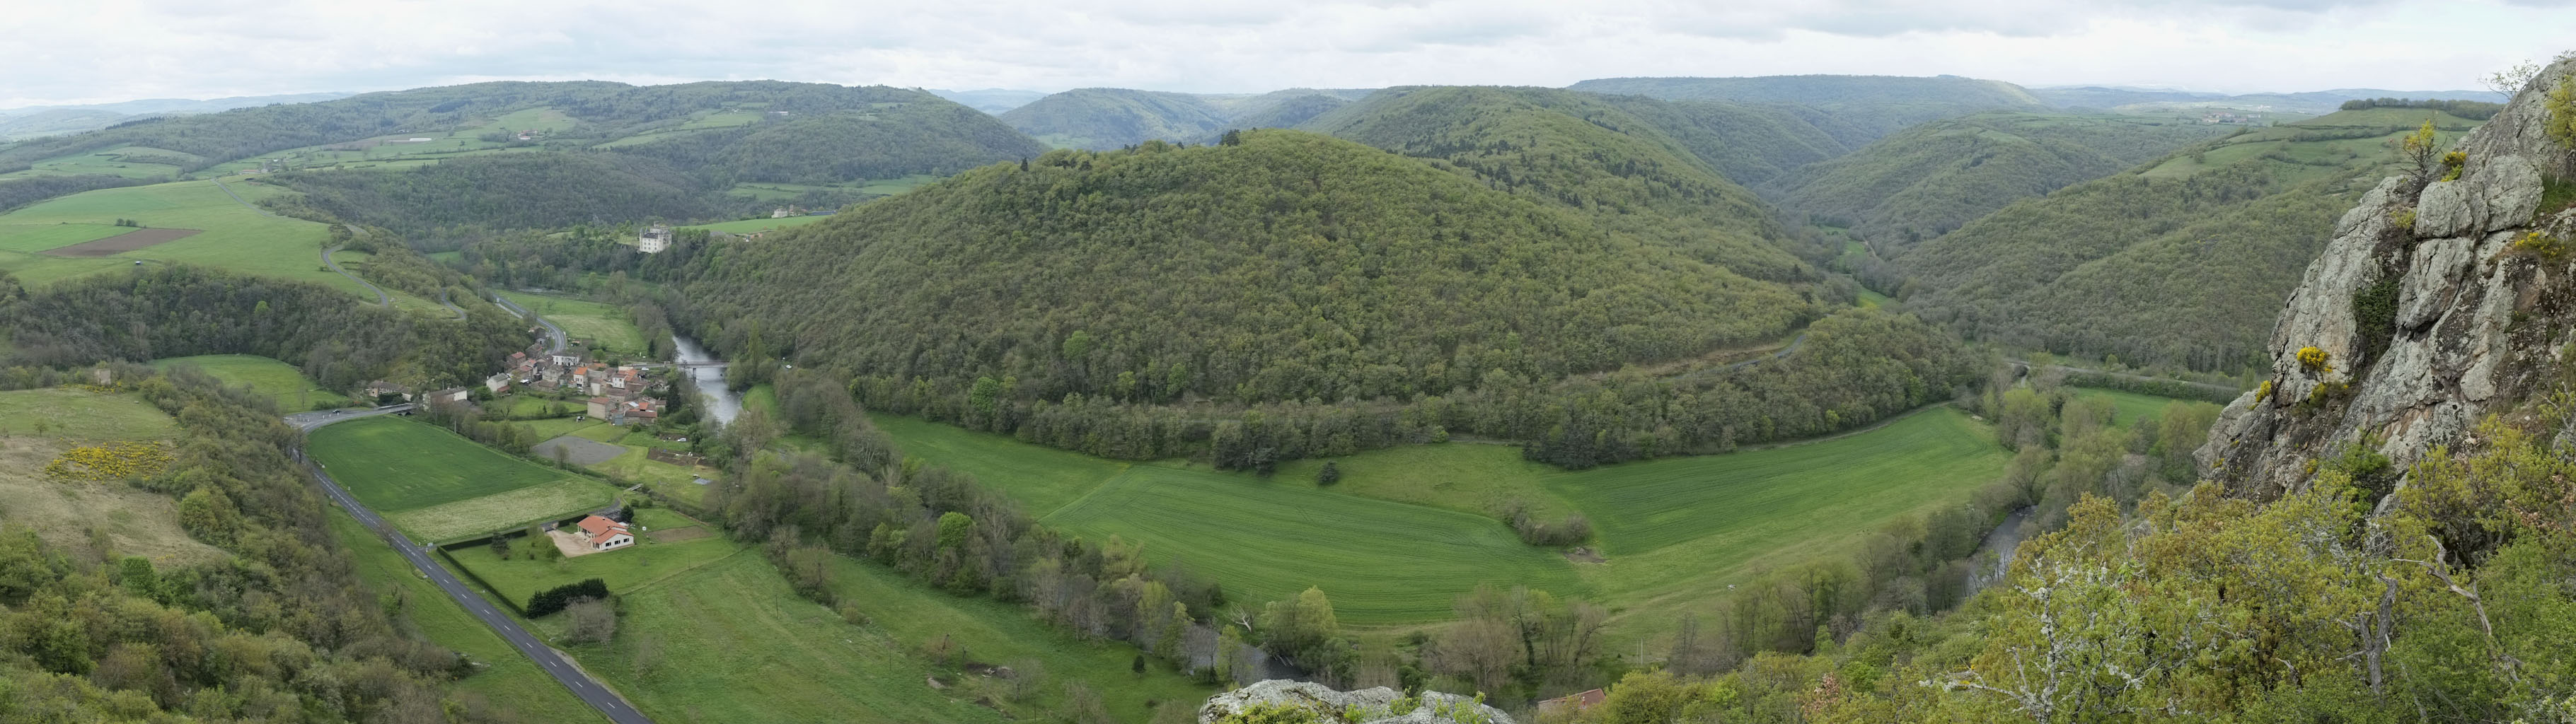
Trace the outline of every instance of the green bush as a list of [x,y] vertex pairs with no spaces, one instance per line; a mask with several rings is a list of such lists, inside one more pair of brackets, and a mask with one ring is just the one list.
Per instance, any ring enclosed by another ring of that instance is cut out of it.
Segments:
[[2549,137],[2564,146],[2576,149],[2576,76],[2563,75],[2543,103],[2549,112],[2545,130]]
[[591,578],[580,582],[542,591],[532,595],[525,609],[525,615],[530,618],[542,617],[562,610],[577,600],[585,598],[606,599],[610,594],[602,579]]

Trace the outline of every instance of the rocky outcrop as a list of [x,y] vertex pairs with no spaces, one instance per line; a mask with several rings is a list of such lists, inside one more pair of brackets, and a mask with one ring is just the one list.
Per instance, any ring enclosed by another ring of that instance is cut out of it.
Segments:
[[1462,722],[1514,724],[1514,720],[1506,713],[1467,697],[1428,691],[1417,699],[1408,699],[1401,692],[1385,687],[1342,692],[1314,683],[1285,680],[1268,680],[1211,697],[1199,710],[1199,724],[1215,724],[1230,716],[1258,706],[1295,706],[1317,713],[1317,721],[1329,724],[1456,724]]
[[[2307,482],[2311,461],[2344,445],[2371,444],[2403,469],[2427,448],[2460,440],[2484,415],[2505,411],[2555,383],[2548,376],[2576,328],[2576,254],[2549,255],[2516,248],[2515,241],[2534,231],[2576,244],[2576,211],[2539,213],[2545,178],[2576,179],[2576,152],[2547,138],[2545,96],[2560,79],[2576,72],[2576,60],[2557,63],[2492,119],[2455,146],[2468,157],[2460,178],[2444,182],[2397,176],[2383,181],[2342,218],[2331,241],[2287,302],[2268,345],[2274,364],[2266,386],[2229,404],[2196,457],[2205,478],[2226,481],[2236,494],[2268,499]],[[2323,364],[2301,359],[2302,348],[2322,350]]]

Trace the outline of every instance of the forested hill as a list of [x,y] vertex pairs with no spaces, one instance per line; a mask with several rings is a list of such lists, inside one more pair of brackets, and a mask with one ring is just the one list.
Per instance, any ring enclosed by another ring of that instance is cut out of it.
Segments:
[[2166,118],[2099,115],[1991,113],[1924,123],[1843,156],[1805,166],[1768,186],[1782,206],[1825,223],[1849,228],[1883,258],[1898,258],[1920,241],[1939,236],[2018,200],[2121,171],[2235,128]]
[[2019,86],[2004,82],[1949,76],[1925,77],[1822,75],[1711,78],[1687,77],[1640,77],[1585,80],[1568,87],[1573,90],[1606,94],[1634,94],[1669,100],[1711,100],[1750,103],[1792,104],[1828,114],[1853,132],[1840,140],[1853,147],[1923,122],[1995,110],[2043,110],[2050,107]]
[[1875,282],[1906,297],[1910,307],[1973,338],[2087,356],[2114,355],[2131,364],[2169,364],[2232,372],[2257,360],[2280,304],[2332,233],[2337,218],[2377,180],[2401,168],[2396,141],[2432,119],[2441,146],[2475,127],[2477,122],[2425,109],[2370,108],[2260,129],[2198,144],[2132,170],[2018,202],[1922,245]]
[[1014,128],[1056,146],[1091,149],[1118,148],[1151,139],[1186,141],[1224,130],[1226,114],[1213,103],[1192,94],[1111,88],[1084,88],[1053,94],[1001,114],[1000,119]]
[[[493,131],[543,128],[544,137],[518,146],[558,150],[636,144],[663,156],[718,156],[703,147],[748,142],[760,153],[859,155],[887,153],[867,148],[966,142],[977,147],[979,163],[1023,155],[1036,147],[978,112],[926,92],[886,87],[757,81],[706,82],[642,87],[609,82],[495,82],[364,94],[326,102],[275,105],[188,116],[142,120],[94,132],[32,141],[0,149],[0,169],[71,154],[131,145],[170,154],[182,175],[229,162],[294,149],[363,141],[393,134],[426,136],[488,128]],[[756,119],[792,124],[797,135],[819,136],[818,140],[790,141],[745,138],[774,128],[752,123]],[[911,163],[869,168],[870,173],[919,173],[938,164]],[[738,168],[754,165],[739,158],[708,158]],[[927,129],[927,136],[889,129]],[[526,117],[500,123],[516,112]]]
[[[1794,258],[1787,233],[1754,194],[1718,175],[1689,145],[1603,98],[1557,88],[1450,87],[1392,88],[1317,119],[1303,127],[1411,156],[1439,160],[1492,188],[1586,212],[1603,225],[1686,252],[1702,262],[1721,265],[1751,277],[1784,281],[1811,279],[1813,272]],[[1701,129],[1684,127],[1695,138]]]

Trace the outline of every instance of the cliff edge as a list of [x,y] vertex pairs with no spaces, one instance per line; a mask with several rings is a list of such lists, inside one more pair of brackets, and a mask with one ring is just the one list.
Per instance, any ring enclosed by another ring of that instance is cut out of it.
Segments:
[[2402,471],[2428,448],[2461,440],[2485,414],[2505,412],[2560,385],[2549,373],[2576,334],[2576,211],[2564,207],[2567,190],[2576,187],[2576,150],[2550,133],[2553,115],[2564,125],[2576,112],[2549,100],[2576,73],[2576,59],[2548,66],[2495,117],[2456,143],[2460,164],[2436,163],[2425,174],[2387,178],[2340,219],[2335,235],[2288,300],[2269,341],[2273,375],[2263,386],[2228,405],[2195,457],[2203,478],[2225,481],[2232,494],[2267,499],[2306,483],[2314,460],[2353,445],[2370,445]]

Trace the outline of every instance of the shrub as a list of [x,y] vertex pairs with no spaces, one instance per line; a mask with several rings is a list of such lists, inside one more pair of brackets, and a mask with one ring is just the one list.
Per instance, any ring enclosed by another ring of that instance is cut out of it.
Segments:
[[2441,156],[2441,162],[2447,170],[2441,180],[2448,181],[2459,179],[2464,171],[2467,156],[2463,151],[2451,151]]
[[2392,223],[2402,229],[2412,232],[2418,216],[2417,210],[2411,208],[2397,210],[2391,216]]
[[2329,365],[2330,359],[2330,353],[2314,346],[2302,347],[2295,355],[2302,367],[2312,372],[2320,374],[2330,372],[2334,369]]
[[2512,246],[2513,251],[2554,263],[2565,258],[2568,251],[2566,242],[2554,236],[2533,231],[2516,240]]
[[580,582],[542,591],[532,595],[524,613],[530,618],[540,617],[564,610],[573,602],[580,599],[606,599],[610,593],[601,578],[591,578]]
[[1318,485],[1329,486],[1338,482],[1341,478],[1341,474],[1335,462],[1328,461],[1317,471],[1316,481]]
[[2402,284],[2402,277],[2395,274],[2384,274],[2380,280],[2355,292],[2351,302],[2356,331],[2360,336],[2359,358],[2365,365],[2385,350],[2394,330],[2397,303]]

